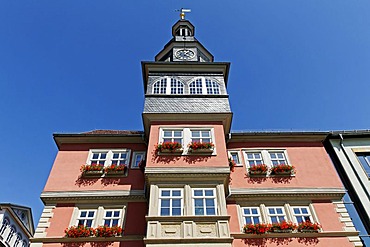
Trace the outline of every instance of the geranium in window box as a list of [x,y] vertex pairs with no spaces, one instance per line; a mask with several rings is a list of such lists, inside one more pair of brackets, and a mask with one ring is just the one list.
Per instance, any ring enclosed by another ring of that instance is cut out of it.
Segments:
[[297,228],[299,232],[311,233],[315,233],[320,231],[322,227],[321,226],[319,223],[313,223],[309,220],[304,222],[299,223]]
[[277,223],[273,223],[271,226],[271,232],[278,233],[289,233],[296,229],[297,229],[297,225],[291,222],[281,221],[283,222]]
[[244,233],[251,234],[264,234],[269,232],[271,228],[271,225],[269,224],[257,223],[259,224],[248,224],[244,225],[243,230]]
[[175,154],[182,153],[183,150],[182,147],[181,143],[177,142],[163,142],[165,143],[161,143],[156,146],[156,150],[158,153],[159,154]]
[[276,175],[289,176],[295,171],[295,167],[290,165],[284,164],[280,164],[273,166],[271,169],[271,175]]
[[111,165],[104,168],[105,172],[106,172],[106,176],[115,175],[124,175],[126,173],[127,169],[127,168],[126,164],[121,164],[119,165],[115,164],[111,164]]
[[188,151],[189,153],[200,154],[209,154],[213,153],[214,148],[214,144],[211,142],[191,142],[188,146]]
[[81,225],[77,226],[72,226],[68,228],[66,228],[64,232],[65,232],[65,237],[71,238],[75,238],[88,237],[93,236],[94,232],[94,231],[92,228],[84,226],[85,225]]
[[112,237],[121,236],[121,235],[123,231],[121,227],[119,226],[107,227],[109,226],[98,226],[98,227],[94,229],[94,235],[97,237]]
[[235,161],[230,158],[229,157],[228,161],[231,173],[232,172],[234,172],[234,169],[236,165]]
[[84,176],[101,176],[104,172],[104,166],[99,164],[93,164],[89,165],[82,165],[80,169]]
[[268,171],[268,169],[267,165],[263,164],[255,164],[257,165],[253,165],[248,168],[249,175],[252,176],[266,176],[266,175]]

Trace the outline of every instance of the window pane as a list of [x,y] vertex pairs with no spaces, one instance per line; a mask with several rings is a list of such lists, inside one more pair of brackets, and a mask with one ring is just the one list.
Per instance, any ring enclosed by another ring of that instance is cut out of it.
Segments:
[[181,196],[181,191],[179,190],[174,190],[173,192],[172,190],[172,195],[175,196]]
[[161,215],[164,216],[169,216],[170,215],[170,211],[169,208],[161,208]]
[[208,196],[213,196],[213,190],[205,190],[205,195]]
[[209,215],[215,215],[215,209],[213,208],[207,208],[206,210],[206,214]]
[[161,202],[161,207],[170,207],[170,200],[168,199],[162,199]]
[[162,191],[161,195],[164,196],[170,196],[170,191],[168,190],[162,190]]
[[203,207],[203,199],[194,199],[195,206],[198,207]]
[[214,199],[206,199],[206,204],[207,208],[209,206],[214,206],[215,204],[214,203]]
[[194,195],[197,196],[203,196],[203,191],[201,190],[194,190]]

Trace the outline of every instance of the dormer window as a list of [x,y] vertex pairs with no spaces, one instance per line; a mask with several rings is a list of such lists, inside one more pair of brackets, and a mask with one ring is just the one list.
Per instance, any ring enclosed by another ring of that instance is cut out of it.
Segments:
[[196,78],[189,86],[189,90],[190,94],[220,94],[220,87],[218,83],[210,79],[204,78]]
[[185,26],[181,26],[177,29],[176,34],[176,36],[192,36],[191,30],[187,27]]
[[153,84],[153,94],[184,94],[184,84],[178,80],[174,78],[163,78]]

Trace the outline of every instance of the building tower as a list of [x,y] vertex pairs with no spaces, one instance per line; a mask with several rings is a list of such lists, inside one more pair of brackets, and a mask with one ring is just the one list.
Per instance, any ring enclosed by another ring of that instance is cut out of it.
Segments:
[[324,132],[230,132],[232,115],[226,90],[230,63],[215,62],[212,54],[194,37],[195,27],[182,14],[181,19],[172,26],[172,38],[156,56],[154,62],[142,62],[145,99],[144,110],[142,114],[144,131],[97,130],[76,134],[53,134],[58,148],[58,153],[41,197],[45,207],[30,247],[68,247],[83,246],[116,247],[120,246],[137,247],[187,247],[214,246],[218,247],[267,246],[289,246],[342,247],[363,246],[342,201],[345,190],[322,144],[328,133]]

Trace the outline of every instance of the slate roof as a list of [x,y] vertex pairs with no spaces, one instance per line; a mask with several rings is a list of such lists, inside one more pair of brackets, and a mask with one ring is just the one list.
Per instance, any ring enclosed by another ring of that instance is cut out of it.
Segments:
[[228,98],[173,98],[147,97],[145,100],[144,109],[144,113],[220,113],[231,112],[229,103]]

